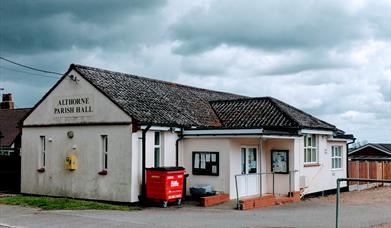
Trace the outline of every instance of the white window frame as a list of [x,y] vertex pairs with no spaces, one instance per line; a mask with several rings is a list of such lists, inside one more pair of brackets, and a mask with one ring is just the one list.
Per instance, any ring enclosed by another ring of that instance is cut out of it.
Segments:
[[[343,166],[342,162],[343,160],[343,147],[340,145],[333,145],[331,148],[331,169],[334,170],[341,170]],[[339,160],[340,162],[340,167],[334,167],[334,161],[336,161]],[[336,150],[338,147],[340,154],[338,155],[335,153],[337,152]]]
[[46,137],[42,135],[40,137],[40,154],[39,159],[40,157],[39,163],[39,167],[43,168],[46,167],[47,160],[46,151]]
[[108,135],[101,135],[101,144],[102,164],[102,170],[107,170],[108,168],[108,139]]
[[[319,163],[318,144],[319,144],[318,137],[319,139],[318,135],[314,134],[305,134],[304,137],[304,164],[317,164]],[[309,153],[309,156],[310,158],[308,162],[307,158],[307,153]],[[312,158],[315,157],[315,159]]]
[[[162,164],[162,146],[162,135],[161,131],[155,131],[154,134],[154,151],[153,149],[154,157],[154,167],[160,167]],[[156,141],[156,137],[158,134],[159,139],[160,140]]]

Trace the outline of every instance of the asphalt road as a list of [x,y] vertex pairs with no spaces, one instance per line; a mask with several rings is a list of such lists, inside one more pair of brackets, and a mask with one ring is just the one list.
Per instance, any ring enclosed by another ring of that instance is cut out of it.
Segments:
[[[16,206],[0,205],[0,227],[99,227],[214,227],[249,227],[253,228],[268,227],[334,227],[335,215],[335,205],[331,202],[322,202],[304,201],[299,203],[278,206],[248,211],[238,211],[226,206],[221,206],[213,208],[203,208],[192,206],[186,206],[182,208],[173,207],[165,209],[161,208],[148,208],[143,210],[130,212],[116,211],[98,211],[92,210],[64,211],[42,211],[37,209],[27,208]],[[355,204],[349,205],[342,205],[341,212],[341,227],[369,227],[376,224],[391,223],[391,205],[381,203],[379,204],[359,205]]]

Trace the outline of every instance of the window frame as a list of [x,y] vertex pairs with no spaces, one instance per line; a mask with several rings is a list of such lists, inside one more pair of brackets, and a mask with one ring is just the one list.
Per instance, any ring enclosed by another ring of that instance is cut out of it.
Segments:
[[39,163],[39,167],[41,168],[45,168],[47,164],[46,147],[47,147],[46,144],[46,137],[44,135],[40,135],[40,150]]
[[101,135],[101,149],[102,163],[101,161],[102,170],[108,170],[108,135]]
[[[343,146],[341,145],[333,145],[331,148],[331,170],[342,170],[343,166],[342,161],[343,163]],[[333,164],[337,164],[332,162],[335,160],[340,160],[340,167],[333,167]],[[335,152],[334,148],[339,148],[340,156],[338,156],[335,154],[336,150]]]
[[[219,176],[219,152],[213,151],[193,151],[192,154],[192,174],[194,175],[213,176]],[[202,155],[205,155],[205,168],[201,168],[201,159]],[[197,153],[199,158],[199,164],[197,169],[195,166],[195,159]],[[213,166],[217,167],[216,168],[216,172],[213,172]],[[213,156],[215,157],[215,161],[212,161]],[[209,161],[206,160],[208,154],[209,160]]]
[[[318,164],[319,162],[319,156],[318,149],[319,139],[318,135],[314,134],[305,134],[304,137],[304,164]],[[307,153],[311,153],[309,154],[310,158],[310,161],[307,161]],[[310,145],[308,145],[309,141],[309,135],[311,140]],[[315,151],[315,153],[313,155],[313,151],[314,149]],[[315,155],[315,159],[313,159],[313,156],[314,155]],[[309,150],[311,151],[308,151]]]
[[[155,131],[154,134],[154,148],[153,146],[154,166],[155,168],[159,167],[163,164],[161,162],[162,154],[162,136],[161,131]],[[159,140],[157,142],[156,140],[156,136],[158,135]],[[158,153],[158,157],[157,155]]]

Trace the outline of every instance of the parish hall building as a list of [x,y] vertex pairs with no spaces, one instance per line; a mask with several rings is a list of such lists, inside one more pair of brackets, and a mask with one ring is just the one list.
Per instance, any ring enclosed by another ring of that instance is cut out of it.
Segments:
[[[272,97],[250,97],[198,88],[80,65],[72,64],[69,69],[57,83],[35,106],[23,121],[21,193],[125,202],[137,202],[142,193],[146,168],[164,166],[183,166],[188,174],[187,187],[205,184],[211,185],[214,190],[229,194],[230,198],[258,195],[274,192],[280,194],[300,191],[302,195],[336,188],[336,179],[346,177],[347,143],[350,139],[343,131],[330,124]],[[246,175],[245,174],[276,173],[274,183],[271,175]],[[238,173],[238,186],[236,192],[235,177]]]

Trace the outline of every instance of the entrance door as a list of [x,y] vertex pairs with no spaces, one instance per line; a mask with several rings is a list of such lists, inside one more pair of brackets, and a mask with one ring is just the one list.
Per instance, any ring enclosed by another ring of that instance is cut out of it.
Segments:
[[260,178],[258,174],[254,174],[258,172],[258,157],[257,148],[253,147],[242,147],[241,150],[241,173],[244,174],[252,174],[254,175],[250,175],[240,176],[238,180],[239,190],[239,196],[247,196],[258,195],[260,191]]

